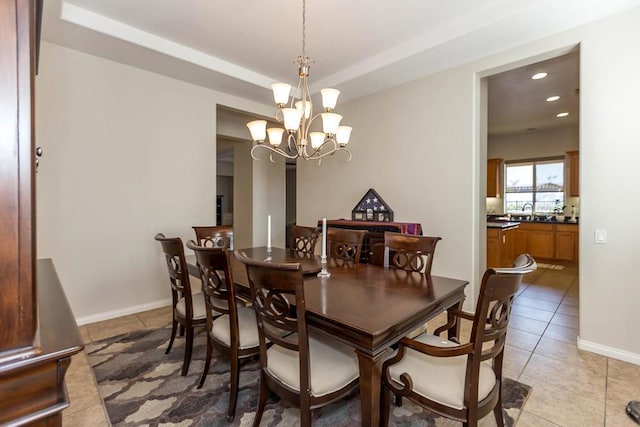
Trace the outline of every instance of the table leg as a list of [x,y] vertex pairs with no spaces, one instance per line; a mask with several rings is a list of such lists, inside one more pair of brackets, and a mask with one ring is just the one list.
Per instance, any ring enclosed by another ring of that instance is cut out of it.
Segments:
[[379,423],[380,408],[381,374],[381,366],[387,355],[387,350],[376,355],[372,355],[356,350],[359,366],[360,377],[359,381],[360,387],[361,411],[362,423],[362,427],[378,427]]
[[[456,337],[456,338],[460,339],[460,324],[461,322],[459,318],[453,325],[452,327],[448,329],[448,338]],[[448,324],[451,324],[454,320],[455,316],[450,313],[457,311],[462,310],[462,300],[449,308],[447,312]]]

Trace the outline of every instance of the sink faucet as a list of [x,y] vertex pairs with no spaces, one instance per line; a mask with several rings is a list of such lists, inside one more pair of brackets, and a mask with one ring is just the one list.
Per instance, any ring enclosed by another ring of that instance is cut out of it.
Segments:
[[530,207],[533,212],[533,204],[529,202],[526,203],[524,203],[522,209],[523,212],[526,211],[527,207]]

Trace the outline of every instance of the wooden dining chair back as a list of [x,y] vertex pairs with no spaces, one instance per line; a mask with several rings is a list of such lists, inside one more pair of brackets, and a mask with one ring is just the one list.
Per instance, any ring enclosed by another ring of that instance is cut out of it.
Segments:
[[194,332],[194,328],[206,325],[206,309],[202,293],[192,293],[182,240],[178,237],[168,238],[162,233],[155,234],[155,240],[160,241],[165,257],[170,280],[172,299],[172,328],[171,337],[165,354],[169,353],[174,342],[178,326],[180,326],[180,335],[186,335],[184,360],[182,370],[183,377],[188,373],[192,353]]
[[328,258],[332,258],[343,259],[351,261],[360,262],[362,247],[367,231],[365,230],[358,230],[329,227],[327,231]]
[[258,324],[260,343],[260,396],[253,426],[258,426],[263,413],[269,389],[283,400],[300,407],[301,427],[311,426],[311,409],[326,405],[343,398],[358,386],[358,364],[353,349],[322,334],[316,334],[309,330],[306,320],[306,308],[303,273],[299,263],[279,264],[254,260],[239,250],[235,255],[246,267]]
[[[435,330],[435,335],[422,334],[412,339],[404,338],[399,342],[398,351],[393,357],[384,362],[382,368],[381,425],[387,425],[389,416],[390,390],[395,394],[409,399],[431,411],[469,426],[477,426],[479,420],[493,411],[498,426],[504,426],[502,403],[502,373],[504,349],[512,301],[520,285],[523,275],[536,270],[536,263],[529,255],[523,254],[517,258],[513,268],[488,269],[483,276],[475,314],[459,310],[450,317],[451,322]],[[455,336],[448,340],[437,336],[443,332],[452,330],[462,318],[473,322],[469,343],[460,344]]]
[[234,231],[233,226],[224,225],[226,226],[192,226],[195,232],[197,245],[203,247],[221,248],[225,247],[233,251],[234,247],[233,243]]
[[290,229],[290,233],[289,248],[302,253],[310,254],[314,254],[318,239],[320,235],[318,227],[312,227],[292,225]]
[[436,246],[441,239],[440,237],[425,236],[421,236],[390,232],[384,232],[384,243],[385,247],[384,256],[384,266],[419,272],[430,275]]
[[259,354],[259,346],[257,325],[253,308],[244,306],[244,302],[236,298],[236,294],[230,261],[230,253],[227,248],[212,248],[199,246],[193,241],[189,241],[186,246],[194,251],[200,273],[206,309],[207,333],[207,351],[204,369],[197,388],[202,388],[208,374],[212,357],[213,348],[228,356],[230,361],[230,395],[227,416],[229,423],[234,419],[238,396],[239,384],[240,361],[255,356]]

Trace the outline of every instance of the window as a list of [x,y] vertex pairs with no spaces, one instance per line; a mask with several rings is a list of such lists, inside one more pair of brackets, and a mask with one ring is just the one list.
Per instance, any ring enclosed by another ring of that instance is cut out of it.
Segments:
[[509,162],[505,164],[505,200],[505,213],[516,213],[529,212],[552,213],[556,209],[561,209],[564,205],[564,159],[548,159],[536,161],[517,162]]

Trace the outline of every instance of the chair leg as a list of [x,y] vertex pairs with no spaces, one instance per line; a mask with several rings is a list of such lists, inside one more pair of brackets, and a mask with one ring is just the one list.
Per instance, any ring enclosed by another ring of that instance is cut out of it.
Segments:
[[395,403],[397,407],[402,407],[403,400],[401,395],[395,395]]
[[186,329],[185,325],[181,325],[180,328],[180,336],[184,336],[185,335],[185,331]]
[[268,394],[268,390],[264,376],[264,374],[261,370],[260,381],[260,393],[259,397],[258,406],[256,410],[256,414],[254,418],[253,427],[259,427],[260,423],[262,417],[266,402]]
[[168,354],[170,351],[174,342],[177,330],[178,322],[174,319],[172,322],[172,328],[171,335],[168,347],[165,352],[165,354]]
[[230,394],[228,411],[227,416],[227,421],[232,422],[235,416],[235,413],[238,395],[239,381],[239,361],[237,352],[232,351],[230,357],[231,372],[230,373]]
[[183,365],[182,376],[186,376],[188,372],[190,362],[192,354],[193,343],[193,339],[194,331],[192,327],[188,327],[190,328],[186,328],[185,351]]
[[311,410],[308,404],[304,405],[301,405],[300,410],[300,427],[311,427]]
[[501,386],[498,392],[498,402],[497,402],[495,407],[494,408],[494,414],[496,421],[496,423],[497,427],[504,427],[503,407],[502,402],[502,389]]
[[209,334],[207,334],[207,349],[204,369],[198,386],[197,388],[200,389],[202,388],[209,371],[211,359],[212,357],[212,345],[211,340]]
[[[383,385],[382,386],[380,398],[380,415],[379,426],[384,427],[388,426],[388,422],[389,418],[391,401],[390,397],[391,393],[389,389]],[[396,396],[396,400],[397,398],[400,396]]]

